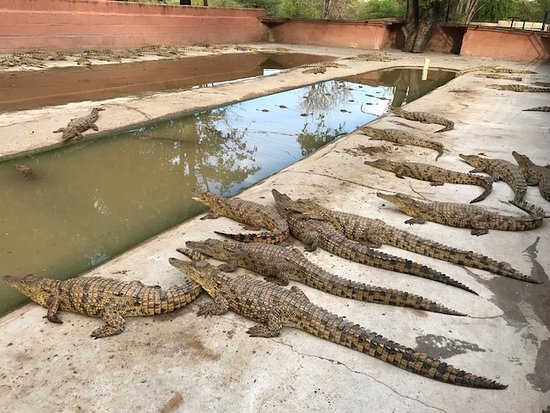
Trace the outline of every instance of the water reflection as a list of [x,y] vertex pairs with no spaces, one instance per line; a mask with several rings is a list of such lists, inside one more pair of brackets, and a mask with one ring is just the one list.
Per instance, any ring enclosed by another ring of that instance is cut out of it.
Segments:
[[[361,83],[360,78],[329,81],[175,119],[167,120],[102,139],[73,143],[58,149],[0,163],[0,258],[2,273],[20,275],[31,273],[59,278],[71,277],[111,258],[142,241],[203,211],[203,206],[191,200],[192,190],[199,188],[230,196],[313,152],[321,146],[385,113],[392,102],[407,101],[420,93],[416,86],[399,87],[384,84],[386,74],[377,73],[377,77]],[[0,314],[22,302],[22,296],[0,284]],[[15,169],[15,164],[24,164],[31,168],[36,179],[27,179]],[[429,83],[421,83],[425,94]]]

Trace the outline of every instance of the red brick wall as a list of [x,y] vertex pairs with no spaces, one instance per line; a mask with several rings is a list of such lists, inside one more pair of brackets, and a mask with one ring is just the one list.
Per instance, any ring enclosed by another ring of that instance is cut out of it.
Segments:
[[469,26],[465,34],[461,50],[461,55],[470,56],[481,56],[514,60],[527,61],[531,62],[550,59],[550,33],[546,32],[539,32],[489,28],[473,26]]
[[270,40],[275,42],[316,45],[337,46],[361,48],[378,50],[390,46],[390,37],[386,24],[380,23],[356,22],[343,22],[319,20],[301,20],[295,19],[272,27],[270,33]]
[[4,53],[37,48],[50,48],[69,49],[130,47],[151,44],[235,43],[260,41],[264,38],[267,28],[257,19],[266,15],[262,9],[228,9],[208,7],[175,6],[108,1],[62,0],[0,0],[0,53]]

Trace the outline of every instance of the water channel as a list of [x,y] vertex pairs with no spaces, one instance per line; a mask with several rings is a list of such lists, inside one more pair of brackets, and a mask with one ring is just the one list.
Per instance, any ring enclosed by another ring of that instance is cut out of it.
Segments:
[[[1,274],[25,275],[29,273],[62,279],[75,276],[127,250],[137,244],[205,210],[191,198],[192,190],[199,188],[230,196],[308,155],[324,145],[387,112],[391,105],[399,106],[417,98],[452,79],[454,73],[432,70],[428,81],[420,81],[421,70],[395,69],[390,71],[372,72],[339,80],[333,80],[156,123],[99,139],[67,144],[60,148],[0,162],[0,256]],[[4,284],[0,284],[0,315],[23,303],[22,296]],[[32,176],[26,176],[15,168],[18,163],[32,168]]]

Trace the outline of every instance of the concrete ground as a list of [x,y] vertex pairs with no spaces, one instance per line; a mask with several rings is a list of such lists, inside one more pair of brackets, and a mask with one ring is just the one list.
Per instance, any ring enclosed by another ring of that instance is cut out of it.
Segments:
[[[538,229],[520,233],[493,231],[481,237],[472,237],[467,230],[429,224],[407,227],[404,214],[375,196],[376,191],[402,192],[435,200],[466,202],[478,195],[480,188],[448,184],[433,188],[426,182],[397,178],[392,174],[364,166],[363,160],[384,157],[434,163],[434,151],[415,147],[396,147],[386,142],[372,141],[356,131],[240,194],[242,198],[273,205],[270,192],[273,187],[294,197],[314,197],[325,206],[377,218],[435,241],[471,250],[511,263],[515,268],[545,283],[536,286],[384,246],[382,250],[431,266],[478,291],[478,296],[435,282],[352,263],[319,250],[306,254],[309,259],[340,275],[376,285],[407,290],[471,315],[465,318],[347,300],[299,285],[313,302],[396,341],[428,353],[458,367],[510,385],[502,391],[463,388],[426,379],[354,351],[287,327],[277,339],[249,338],[245,331],[253,322],[231,312],[207,319],[195,315],[199,303],[209,299],[204,295],[184,309],[165,316],[128,319],[125,333],[96,341],[88,336],[102,321],[64,312],[62,326],[44,320],[45,310],[32,303],[0,319],[1,368],[0,373],[0,410],[13,412],[56,411],[162,412],[183,411],[289,411],[540,412],[550,404],[550,309],[548,276],[550,269],[550,231],[546,222]],[[549,113],[520,111],[529,107],[548,105],[547,94],[504,92],[486,88],[487,84],[509,82],[480,78],[472,74],[463,75],[407,106],[410,110],[431,111],[455,121],[455,129],[441,134],[431,134],[437,127],[386,116],[372,123],[379,127],[394,127],[426,133],[431,138],[443,142],[447,150],[436,166],[463,171],[471,169],[459,159],[458,153],[481,153],[513,161],[511,150],[528,154],[538,165],[550,163]],[[550,80],[550,67],[437,54],[413,55],[391,52],[398,60],[387,62],[344,61],[349,68],[329,68],[325,75],[307,75],[295,69],[272,77],[183,92],[114,99],[100,103],[110,110],[97,121],[102,133],[163,116],[241,100],[327,79],[392,66],[420,66],[428,56],[433,67],[457,69],[485,64],[536,70],[536,75],[524,75],[524,83]],[[177,283],[181,276],[167,261],[185,241],[212,238],[214,230],[239,230],[239,225],[225,218],[203,221],[194,218],[87,273],[166,286]],[[9,155],[55,144],[61,138],[49,132],[98,103],[96,101],[0,115],[0,155]],[[480,204],[511,213],[519,213],[506,202],[513,194],[505,183],[495,183],[492,194]],[[283,45],[297,50],[343,57],[369,51]],[[385,147],[378,155],[353,154],[358,145]],[[550,208],[534,186],[527,192],[527,201]],[[274,45],[254,45],[265,49]]]

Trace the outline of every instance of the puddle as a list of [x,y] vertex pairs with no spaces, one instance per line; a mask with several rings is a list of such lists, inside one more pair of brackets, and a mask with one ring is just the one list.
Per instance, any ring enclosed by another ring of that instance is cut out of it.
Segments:
[[[391,74],[386,72],[324,82],[134,129],[105,138],[69,144],[61,148],[6,161],[0,163],[0,201],[2,208],[0,219],[0,260],[3,274],[25,275],[29,273],[63,279],[77,275],[127,250],[137,244],[204,211],[202,205],[190,199],[193,189],[200,188],[227,195],[232,195],[310,154],[324,145],[385,113],[393,102],[403,102],[419,95],[411,86],[403,94],[387,80],[420,77],[419,70],[400,69]],[[0,314],[22,303],[23,297],[0,282]],[[447,72],[434,72],[433,79],[422,84],[423,94],[455,76]],[[16,164],[24,164],[32,169],[34,175],[26,176],[15,168]],[[372,82],[374,86],[359,83],[360,80]]]
[[334,60],[334,57],[293,53],[285,54],[263,53],[243,53],[193,57],[178,60],[159,60],[128,63],[95,65],[88,67],[67,67],[36,71],[0,72],[0,111],[11,111],[35,108],[85,100],[100,100],[148,92],[209,86],[223,82],[273,74],[279,70],[312,63]]

